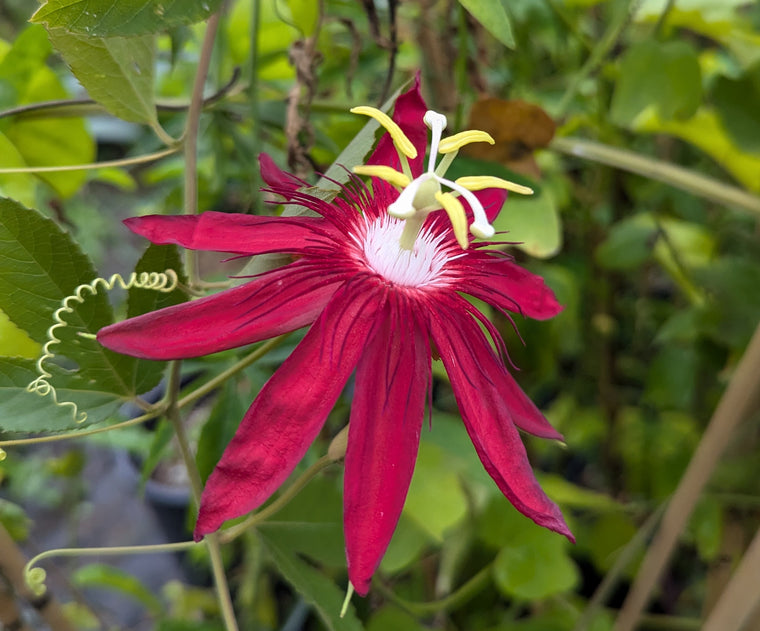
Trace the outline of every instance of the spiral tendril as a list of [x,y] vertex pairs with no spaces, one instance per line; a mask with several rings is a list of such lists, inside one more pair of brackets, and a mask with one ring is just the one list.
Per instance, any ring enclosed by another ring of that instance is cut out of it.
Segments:
[[26,584],[36,597],[41,597],[46,593],[47,589],[45,583],[47,576],[46,571],[40,567],[31,567],[27,565],[24,575]]
[[[87,413],[79,410],[77,404],[71,401],[59,401],[55,387],[49,382],[53,375],[45,368],[45,363],[55,357],[51,347],[62,342],[55,332],[69,325],[62,315],[74,313],[73,303],[83,304],[87,294],[95,296],[100,288],[110,291],[118,284],[124,290],[135,288],[153,290],[168,294],[177,288],[179,281],[177,274],[174,270],[168,269],[164,272],[132,272],[126,282],[120,274],[113,274],[107,279],[98,277],[89,283],[79,285],[72,294],[62,299],[62,305],[53,314],[54,323],[47,331],[47,341],[42,348],[43,352],[36,365],[39,376],[27,385],[27,391],[42,396],[51,396],[56,407],[71,407],[73,419],[79,424],[87,420]],[[95,337],[91,334],[79,332],[80,336],[91,339]],[[5,454],[0,449],[0,461]]]

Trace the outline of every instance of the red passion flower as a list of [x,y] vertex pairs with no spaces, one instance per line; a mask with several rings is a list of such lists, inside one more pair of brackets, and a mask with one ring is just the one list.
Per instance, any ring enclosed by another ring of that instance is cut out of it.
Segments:
[[[462,294],[480,299],[504,314],[514,313],[540,320],[553,317],[562,309],[541,278],[516,265],[508,256],[471,240],[493,236],[491,222],[501,209],[508,190],[527,192],[523,187],[493,177],[445,179],[445,172],[459,148],[470,141],[494,141],[484,132],[471,131],[441,138],[446,118],[427,109],[417,85],[397,99],[392,119],[371,107],[352,110],[373,117],[386,129],[368,163],[354,170],[373,179],[368,187],[355,174],[330,203],[306,192],[304,182],[279,170],[267,155],[260,156],[262,178],[286,203],[308,208],[318,216],[270,217],[213,212],[192,216],[145,216],[126,220],[128,228],[155,243],[247,255],[279,252],[294,255],[294,262],[216,294],[117,323],[100,330],[97,340],[112,350],[147,359],[168,360],[195,357],[259,341],[309,325],[307,334],[258,394],[206,484],[195,530],[196,540],[220,528],[223,522],[258,508],[285,481],[315,439],[352,373],[356,375],[349,423],[344,478],[344,525],[349,581],[364,596],[399,520],[413,473],[430,388],[432,356],[439,356],[447,371],[467,431],[486,470],[513,506],[536,523],[573,539],[558,507],[546,496],[535,479],[517,428],[551,440],[562,438],[518,386],[505,366],[506,349],[498,331]],[[427,166],[423,164],[430,132],[431,142]]]

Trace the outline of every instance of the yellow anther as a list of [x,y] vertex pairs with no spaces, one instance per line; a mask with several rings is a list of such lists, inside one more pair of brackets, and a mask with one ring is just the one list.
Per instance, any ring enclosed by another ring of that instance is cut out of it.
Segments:
[[397,149],[409,158],[413,159],[417,157],[417,151],[412,143],[397,124],[388,116],[383,112],[374,107],[366,106],[359,106],[351,109],[350,112],[368,116],[374,119],[384,128],[388,131]]
[[495,144],[495,140],[486,132],[478,130],[467,130],[448,137],[441,140],[438,149],[439,153],[444,154],[459,150],[462,146],[475,142],[486,142],[492,145]]
[[458,243],[462,249],[467,249],[469,244],[467,225],[467,219],[463,205],[455,196],[450,193],[437,192],[435,197],[447,214],[452,225],[453,231]]
[[357,174],[372,177],[377,177],[384,180],[397,187],[404,188],[410,184],[411,180],[404,174],[390,167],[382,165],[359,165],[353,168],[353,172]]
[[531,188],[500,178],[491,176],[467,176],[456,179],[455,183],[470,191],[476,191],[491,188],[499,188],[521,194],[530,195],[534,192]]

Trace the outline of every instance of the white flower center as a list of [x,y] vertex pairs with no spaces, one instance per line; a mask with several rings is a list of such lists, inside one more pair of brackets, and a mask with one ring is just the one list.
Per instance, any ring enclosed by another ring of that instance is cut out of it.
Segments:
[[404,221],[384,214],[379,218],[367,223],[363,235],[352,237],[363,252],[366,264],[374,271],[390,282],[403,286],[418,287],[435,284],[444,278],[443,272],[446,262],[461,255],[448,246],[440,246],[446,234],[435,234],[424,228],[420,233],[411,251],[400,247],[400,239],[404,226]]

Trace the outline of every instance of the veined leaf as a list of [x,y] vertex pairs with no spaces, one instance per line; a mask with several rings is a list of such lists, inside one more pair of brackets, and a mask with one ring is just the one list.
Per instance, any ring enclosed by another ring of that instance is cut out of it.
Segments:
[[505,0],[459,0],[460,4],[487,30],[499,41],[507,47],[511,49],[515,48],[515,41],[511,25],[510,17],[506,9],[506,4]]
[[[4,432],[18,432],[31,433],[45,431],[62,431],[83,426],[74,419],[72,406],[55,406],[50,395],[44,396],[27,391],[26,386],[37,378],[36,361],[28,359],[0,357],[0,430]],[[90,383],[55,366],[48,367],[52,374],[51,383],[55,384],[58,400],[76,404],[78,409],[87,413],[87,424],[100,422],[115,414],[123,399],[111,393],[99,391],[98,382]]]
[[102,38],[68,32],[62,28],[49,28],[49,37],[54,46],[61,54],[79,81],[87,90],[90,96],[115,116],[133,122],[155,124],[157,115],[154,100],[154,80],[155,38],[151,35],[127,38],[121,37]]
[[[0,306],[12,321],[28,333],[33,340],[44,344],[48,339],[48,329],[55,323],[54,314],[62,305],[64,299],[74,294],[79,286],[88,284],[98,277],[89,259],[82,253],[77,244],[52,221],[12,200],[0,199]],[[101,328],[113,322],[113,314],[104,289],[100,288],[94,296],[87,288],[80,292],[83,301],[68,300],[69,312],[59,314],[67,325],[54,330],[59,342],[50,346],[56,357],[65,357],[79,367],[78,377],[97,390],[127,399],[150,388],[136,359],[114,353],[102,347],[96,340],[83,337],[77,333],[95,334]]]
[[48,0],[31,18],[31,22],[44,23],[50,28],[61,28],[70,32],[98,37],[131,36],[158,33],[182,25],[190,24],[204,20],[219,9],[223,0]]

